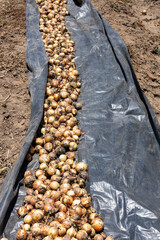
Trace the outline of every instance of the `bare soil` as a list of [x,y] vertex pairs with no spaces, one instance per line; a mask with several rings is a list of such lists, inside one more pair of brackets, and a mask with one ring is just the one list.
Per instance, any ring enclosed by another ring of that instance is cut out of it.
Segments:
[[138,80],[143,91],[147,97],[154,110],[160,123],[160,0],[95,0],[91,0],[92,4],[96,7],[109,23],[120,35],[125,42],[128,48],[131,58],[133,67],[136,74]]
[[28,85],[28,78],[25,57],[26,24],[25,21],[25,0],[15,0],[17,1],[9,0],[0,0],[0,69],[0,167],[3,171],[0,170],[0,186],[9,169],[13,164],[18,157],[23,143],[28,126],[30,114],[30,98],[27,87]]
[[[25,46],[26,34],[25,11],[25,0],[0,0],[0,79],[0,165],[0,169],[6,169],[2,171],[0,170],[0,186],[9,169],[18,157],[22,146],[29,123],[30,111],[30,97],[28,91],[28,82],[27,69],[25,59]],[[160,0],[91,0],[94,6],[100,11],[110,24],[121,36],[128,47],[134,69],[141,87],[146,95],[155,111],[155,112],[160,123]]]

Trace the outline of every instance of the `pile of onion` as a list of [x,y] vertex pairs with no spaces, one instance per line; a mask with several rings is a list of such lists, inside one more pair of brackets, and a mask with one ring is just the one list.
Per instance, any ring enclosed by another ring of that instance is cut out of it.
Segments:
[[[31,162],[33,154],[39,153],[39,167],[34,173],[28,169],[24,175],[24,180],[26,188],[26,195],[23,206],[18,209],[18,215],[23,218],[24,224],[21,225],[16,235],[17,240],[42,240],[85,240],[89,239],[100,240],[114,240],[111,235],[108,236],[103,232],[104,224],[100,217],[91,206],[91,196],[86,193],[85,184],[88,176],[86,163],[76,161],[76,152],[82,131],[79,128],[76,116],[78,110],[82,109],[82,104],[77,102],[80,91],[81,84],[78,78],[79,74],[76,68],[74,58],[74,43],[71,39],[70,34],[65,24],[65,15],[69,14],[65,6],[66,0],[37,0],[40,13],[40,24],[39,28],[42,34],[42,38],[49,58],[49,69],[44,106],[44,117],[41,129],[41,134],[38,135],[29,151],[26,159]],[[5,240],[5,237],[0,240]]]

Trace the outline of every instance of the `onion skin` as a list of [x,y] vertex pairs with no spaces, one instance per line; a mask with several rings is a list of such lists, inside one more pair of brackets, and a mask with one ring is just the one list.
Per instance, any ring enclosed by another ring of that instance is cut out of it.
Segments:
[[19,216],[24,217],[28,212],[26,207],[25,206],[21,206],[18,210],[18,212]]
[[76,236],[76,229],[75,231],[74,227],[72,227],[67,230],[67,236],[68,234],[71,238]]
[[94,238],[94,240],[103,240],[104,239],[100,234],[96,234]]
[[51,227],[49,231],[49,235],[53,238],[57,237],[58,235],[58,229],[54,227]]
[[78,232],[76,236],[77,239],[80,240],[87,240],[88,239],[88,235],[86,231],[82,230],[78,231]]
[[42,210],[38,209],[34,211],[32,215],[33,220],[37,222],[41,220],[43,218],[44,214]]
[[27,239],[27,234],[25,230],[24,229],[20,229],[17,233],[16,235],[16,239],[19,240],[23,240]]
[[99,218],[94,218],[96,219],[93,219],[92,223],[92,227],[98,232],[102,231],[104,227],[104,225],[103,221]]
[[89,235],[91,233],[91,229],[92,227],[89,223],[85,223],[82,228],[84,229],[82,230],[85,230]]
[[87,208],[90,207],[91,203],[91,197],[83,197],[81,200],[81,202],[82,206]]
[[84,162],[80,162],[76,164],[76,168],[77,172],[84,171],[82,170],[86,171],[87,170],[87,166]]

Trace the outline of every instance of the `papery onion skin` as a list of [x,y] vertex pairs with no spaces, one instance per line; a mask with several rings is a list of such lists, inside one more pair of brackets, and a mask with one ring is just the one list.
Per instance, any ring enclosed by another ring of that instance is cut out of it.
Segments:
[[17,233],[16,235],[16,239],[19,240],[23,240],[27,239],[27,233],[24,229],[20,229]]

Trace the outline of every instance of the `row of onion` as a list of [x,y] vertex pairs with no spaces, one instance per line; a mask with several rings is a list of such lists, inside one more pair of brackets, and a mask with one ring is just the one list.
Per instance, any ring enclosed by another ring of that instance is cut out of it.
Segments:
[[[74,43],[71,39],[70,34],[65,23],[65,16],[69,14],[66,8],[66,0],[36,0],[40,13],[40,24],[39,29],[42,33],[42,37],[49,60],[49,68],[44,105],[44,116],[42,125],[39,133],[30,149],[26,159],[30,162],[35,153],[39,153],[39,167],[34,173],[30,170],[27,170],[24,175],[24,181],[26,188],[26,195],[23,206],[18,209],[18,215],[23,218],[23,224],[21,224],[16,236],[17,240],[54,240],[85,240],[89,239],[100,240],[114,240],[111,235],[108,236],[103,232],[104,224],[100,217],[91,206],[91,197],[85,189],[85,183],[88,176],[86,163],[82,162],[77,162],[77,151],[80,136],[84,133],[79,128],[78,122],[76,117],[77,111],[82,108],[82,104],[77,102],[80,91],[81,83],[78,78],[79,74],[76,69],[74,57]],[[5,240],[5,237],[0,240]]]

